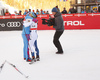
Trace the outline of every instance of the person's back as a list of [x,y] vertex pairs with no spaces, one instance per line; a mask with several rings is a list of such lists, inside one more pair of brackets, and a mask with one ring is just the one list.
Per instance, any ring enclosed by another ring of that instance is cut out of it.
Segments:
[[81,13],[86,13],[83,11],[81,11]]
[[6,9],[5,16],[7,16],[11,15],[8,10],[9,9]]
[[33,17],[36,18],[37,18],[37,14],[34,12],[32,12]]
[[49,14],[48,10],[46,13],[47,14]]
[[20,10],[18,15],[22,15],[22,11]]
[[38,13],[40,12],[36,12],[36,15],[40,14]]
[[26,8],[24,14],[25,15],[27,16],[28,12],[28,10]]
[[9,16],[10,14],[11,13],[7,12],[6,11],[5,16]]

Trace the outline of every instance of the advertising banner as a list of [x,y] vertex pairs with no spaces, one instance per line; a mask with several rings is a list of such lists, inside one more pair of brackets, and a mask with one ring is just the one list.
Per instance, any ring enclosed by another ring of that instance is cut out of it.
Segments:
[[[100,29],[100,13],[87,13],[85,14],[62,14],[63,19],[64,21],[64,25],[65,29],[69,29],[67,30],[74,29]],[[22,22],[23,20],[22,19],[26,16],[23,15],[21,16],[0,16],[0,31],[9,30],[22,30]],[[46,25],[43,25],[42,23],[42,19],[49,19],[49,17],[52,16],[50,17],[54,17],[51,13],[50,15],[51,16],[48,15],[38,15],[37,20],[38,18],[38,28],[36,29],[41,30],[54,30],[54,29]]]
[[69,15],[61,15],[63,16],[65,29],[100,29],[100,21],[99,23],[100,18],[100,14],[71,14]]
[[[62,14],[63,19],[64,21],[64,25],[65,29],[100,29],[100,21],[99,23],[100,17],[100,13],[88,13],[86,14]],[[38,25],[38,29],[40,30],[44,29],[42,30],[53,30],[53,28],[49,27],[46,25],[42,25],[42,20],[40,19],[46,18],[44,19],[49,19],[49,15],[38,15],[38,23],[39,21]],[[53,15],[50,16],[53,17]]]
[[0,19],[0,31],[4,31],[17,30],[22,30],[22,19]]

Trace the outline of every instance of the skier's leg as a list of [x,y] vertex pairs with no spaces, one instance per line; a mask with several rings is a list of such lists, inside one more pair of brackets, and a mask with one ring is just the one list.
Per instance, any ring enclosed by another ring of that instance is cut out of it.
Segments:
[[29,58],[30,60],[29,53],[29,48],[28,50],[29,42],[29,34],[26,34],[25,37],[26,37],[25,42],[26,45],[25,49],[26,47],[25,51],[26,55],[26,60],[28,61]]
[[37,44],[37,39],[34,44],[35,49],[36,53],[36,60],[39,61],[40,61],[39,50]]
[[26,45],[25,40],[25,36],[26,35],[22,34],[23,42],[24,43],[23,52],[24,59],[26,59],[25,50]]
[[37,44],[37,40],[38,34],[37,36],[37,31],[34,31],[34,41],[35,39],[34,43],[34,47],[36,52],[36,56],[39,56],[39,50]]
[[39,50],[37,44],[37,40],[35,40],[34,47],[35,47],[36,55],[39,56]]
[[29,47],[31,51],[32,57],[33,58],[35,58],[33,44],[34,46],[35,39],[34,35],[34,31],[33,30],[30,34]]

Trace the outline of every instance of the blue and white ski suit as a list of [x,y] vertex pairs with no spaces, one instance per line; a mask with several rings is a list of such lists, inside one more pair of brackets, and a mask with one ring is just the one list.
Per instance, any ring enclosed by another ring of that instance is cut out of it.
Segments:
[[32,22],[33,18],[29,16],[27,16],[26,15],[25,20],[23,24],[22,36],[24,44],[23,53],[24,53],[24,57],[27,61],[30,57],[29,54],[29,47],[28,49],[29,45],[30,33],[30,25],[32,24],[31,20]]

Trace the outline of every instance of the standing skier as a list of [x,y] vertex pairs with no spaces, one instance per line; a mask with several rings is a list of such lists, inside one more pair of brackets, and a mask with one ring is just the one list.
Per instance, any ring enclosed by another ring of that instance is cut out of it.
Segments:
[[[30,13],[28,17],[27,15],[25,18],[25,20],[23,24],[23,28],[22,35],[24,43],[24,59],[27,59],[25,60],[31,62],[33,59],[35,59],[34,49],[35,48],[36,54],[36,58],[38,62],[39,60],[39,50],[37,46],[37,19],[33,18],[34,17],[32,13]],[[32,56],[32,60],[31,59],[29,55],[29,49],[30,49]],[[34,46],[34,48],[32,47]]]
[[31,62],[31,59],[29,55],[29,48],[27,47],[29,47],[28,43],[29,45],[30,33],[30,26],[32,23],[33,18],[31,16],[27,16],[26,15],[25,20],[23,24],[22,36],[24,44],[23,52],[24,54],[24,60],[29,61],[27,62]]
[[[37,26],[38,20],[35,18],[33,18],[33,21],[30,27],[30,37],[29,44],[32,51],[31,54],[32,54],[32,58],[35,59],[35,52],[36,52],[36,60],[39,61],[39,50],[37,44],[37,37],[38,39],[37,30]],[[34,16],[31,12],[31,16],[34,17]],[[35,50],[35,51],[34,51],[34,50]]]
[[60,36],[63,34],[64,30],[63,19],[60,12],[56,10],[58,9],[55,7],[52,9],[52,14],[54,15],[55,21],[55,25],[54,23],[53,28],[57,29],[56,30],[56,33],[55,31],[53,42],[56,47],[58,51],[58,52],[55,53],[58,54],[63,54],[63,50],[59,40]]

